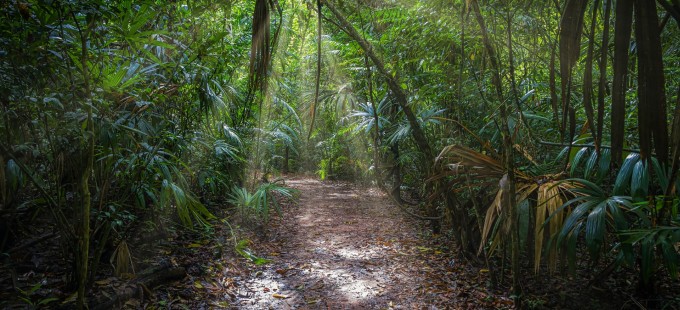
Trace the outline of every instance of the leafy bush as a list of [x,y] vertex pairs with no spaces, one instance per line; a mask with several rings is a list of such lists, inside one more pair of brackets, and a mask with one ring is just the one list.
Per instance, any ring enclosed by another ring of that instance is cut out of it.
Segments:
[[230,196],[229,202],[236,208],[236,212],[244,223],[254,223],[267,225],[269,221],[272,207],[280,216],[281,210],[277,198],[277,194],[287,198],[292,198],[295,190],[281,186],[275,183],[262,183],[257,188],[254,193],[243,187],[234,187]]

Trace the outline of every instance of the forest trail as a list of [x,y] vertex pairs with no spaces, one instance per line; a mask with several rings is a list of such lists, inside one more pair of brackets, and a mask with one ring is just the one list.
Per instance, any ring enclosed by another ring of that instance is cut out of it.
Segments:
[[[344,309],[366,308],[375,309],[420,307],[442,302],[423,281],[432,278],[431,268],[423,265],[422,257],[418,255],[430,251],[434,254],[435,250],[422,246],[419,242],[417,223],[405,218],[399,209],[391,203],[386,195],[374,188],[363,188],[348,183],[326,182],[305,178],[286,180],[286,186],[300,190],[297,206],[284,210],[284,218],[280,225],[271,229],[269,256],[273,262],[264,266],[244,281],[237,306],[242,309],[296,309],[303,308]],[[443,274],[439,274],[436,278],[442,280]]]

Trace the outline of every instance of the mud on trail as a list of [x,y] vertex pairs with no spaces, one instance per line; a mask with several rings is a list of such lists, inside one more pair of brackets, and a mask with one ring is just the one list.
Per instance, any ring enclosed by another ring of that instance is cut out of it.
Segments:
[[[269,231],[269,240],[258,249],[273,262],[252,271],[249,277],[241,282],[237,300],[231,305],[243,309],[354,309],[421,308],[436,305],[452,305],[442,292],[446,292],[455,286],[455,273],[440,270],[441,265],[449,263],[435,258],[444,256],[442,251],[427,247],[419,236],[419,223],[407,218],[377,189],[363,188],[348,183],[326,182],[310,179],[299,178],[286,181],[286,186],[300,190],[298,205],[285,209],[283,219]],[[431,263],[439,264],[436,272]]]

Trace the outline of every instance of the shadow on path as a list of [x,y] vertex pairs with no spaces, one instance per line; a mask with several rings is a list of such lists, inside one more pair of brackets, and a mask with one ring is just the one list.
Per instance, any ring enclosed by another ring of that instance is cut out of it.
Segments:
[[238,307],[242,309],[285,309],[316,308],[347,309],[368,308],[372,309],[421,307],[432,303],[435,295],[422,293],[421,281],[426,271],[411,253],[418,246],[416,224],[405,219],[396,207],[378,189],[360,188],[349,184],[333,182],[325,183],[310,179],[295,179],[287,181],[287,186],[300,190],[299,206],[285,211],[286,221],[273,230],[278,252],[266,253],[274,261],[253,274],[245,280],[239,293]]

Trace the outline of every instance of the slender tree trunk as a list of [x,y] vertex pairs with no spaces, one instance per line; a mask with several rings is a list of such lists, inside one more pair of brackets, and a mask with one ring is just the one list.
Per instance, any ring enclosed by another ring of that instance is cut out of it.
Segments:
[[285,147],[284,156],[284,160],[283,167],[282,169],[284,174],[287,174],[289,171],[289,146],[287,146]]
[[[673,116],[673,120],[671,132],[670,148],[671,162],[671,171],[670,175],[669,180],[675,180],[677,176],[678,171],[678,167],[680,166],[680,135],[680,87],[678,87],[677,95],[676,100],[676,106],[674,110]],[[670,197],[676,193],[675,182],[669,182],[667,187],[664,192],[666,197]],[[663,222],[666,223],[671,220],[669,218],[662,218]]]
[[[599,6],[599,0],[595,0],[595,1],[592,7],[592,16],[589,35],[589,39],[587,51],[585,73],[584,71],[583,88],[583,103],[587,118],[589,128],[591,132],[592,137],[596,142],[598,139],[595,121],[594,112],[592,104],[593,85],[592,70],[594,54],[595,36],[597,17],[597,9]],[[599,154],[599,147],[595,149]]]
[[558,103],[559,100],[557,95],[556,76],[555,69],[556,57],[557,51],[556,44],[553,44],[551,49],[549,75],[549,85],[552,110],[553,110],[553,120],[556,126],[560,127],[560,141],[564,141],[565,135],[564,131],[560,125],[560,111]]
[[596,151],[599,152],[602,143],[604,120],[604,108],[606,91],[607,75],[607,64],[609,40],[609,24],[612,2],[612,0],[606,0],[604,20],[603,19],[604,27],[602,36],[601,55],[600,54],[599,71],[598,101],[597,130],[597,138],[595,141]]
[[368,56],[365,56],[364,60],[367,73],[368,98],[370,102],[371,106],[373,110],[374,124],[373,142],[374,152],[373,150],[374,171],[375,179],[378,187],[382,187],[382,177],[380,167],[380,139],[379,112],[376,106],[373,93],[372,78],[372,74],[371,67],[369,61]]
[[508,113],[503,94],[500,72],[495,50],[491,42],[487,32],[485,23],[478,4],[476,0],[472,0],[471,4],[480,28],[484,45],[491,64],[492,74],[492,83],[496,91],[497,100],[500,104],[499,109],[501,120],[501,130],[503,138],[503,142],[504,154],[503,155],[506,174],[501,183],[508,196],[504,207],[510,220],[511,247],[512,265],[512,287],[513,295],[516,296],[515,302],[517,307],[521,309],[521,296],[519,256],[520,252],[518,231],[517,227],[518,215],[515,194],[516,190],[514,170],[513,148],[513,144],[508,122]]
[[460,104],[460,106],[456,108],[457,114],[457,121],[462,123],[461,108],[462,104],[463,92],[462,88],[463,84],[463,78],[465,63],[465,44],[466,40],[465,36],[466,32],[465,33],[467,21],[466,15],[467,11],[466,6],[461,6],[461,27],[460,50],[460,61],[458,70],[457,93],[458,101]]
[[[566,129],[567,121],[567,114],[570,113],[570,95],[572,80],[572,70],[578,59],[580,54],[580,41],[583,24],[583,18],[588,1],[578,0],[567,0],[560,24],[559,42],[560,62],[560,68],[562,96],[562,112],[563,116],[562,123],[562,130]],[[568,142],[572,141],[574,133],[572,128],[575,128],[575,119],[570,115],[569,119],[570,123],[570,136],[568,137]]]
[[[83,158],[85,165],[81,175],[80,184],[81,207],[80,214],[80,227],[76,230],[80,232],[77,238],[77,246],[76,261],[78,286],[77,297],[77,309],[83,309],[86,305],[85,298],[88,275],[90,232],[90,221],[91,195],[89,185],[89,180],[91,172],[93,168],[94,150],[94,141],[95,143],[93,116],[90,85],[89,61],[88,40],[91,26],[89,22],[86,22],[85,29],[81,28],[75,14],[73,18],[78,28],[81,41],[81,67],[83,78],[84,104],[87,115],[86,122],[85,140],[83,142],[84,149]],[[85,19],[89,21],[89,16]]]
[[618,0],[616,3],[616,11],[614,43],[614,74],[612,90],[611,127],[611,159],[612,165],[620,166],[622,159],[625,119],[625,97],[628,72],[628,59],[632,29],[632,24],[633,0]]
[[642,157],[651,156],[653,150],[661,164],[665,166],[668,161],[668,128],[666,112],[665,81],[660,38],[660,32],[656,4],[652,1],[636,1],[635,6],[635,17],[636,23],[635,32],[638,51],[638,114],[639,122],[638,127],[640,135],[639,139]]
[[322,13],[321,9],[322,7],[321,0],[317,0],[318,23],[317,24],[317,62],[315,86],[315,92],[313,104],[310,110],[311,116],[311,121],[310,128],[307,139],[311,137],[313,129],[316,116],[316,108],[318,104],[320,85],[321,63],[321,53],[322,27]]
[[350,37],[356,41],[375,65],[377,70],[386,80],[390,89],[393,93],[398,103],[405,115],[411,127],[413,139],[416,144],[424,154],[431,167],[434,161],[434,154],[418,121],[416,116],[408,103],[407,96],[400,83],[396,77],[390,71],[386,69],[382,61],[374,51],[373,46],[360,35],[351,23],[348,22],[342,13],[338,11],[336,7],[329,0],[324,0],[323,2],[338,20],[344,31],[350,35]]
[[[338,21],[339,26],[354,40],[359,44],[362,49],[375,65],[378,72],[384,77],[398,104],[404,113],[411,128],[411,135],[416,145],[424,155],[424,167],[426,171],[426,175],[430,175],[434,174],[435,155],[419,122],[416,116],[408,102],[406,94],[399,81],[398,77],[386,69],[382,61],[376,54],[372,45],[360,35],[351,23],[349,23],[342,13],[333,5],[331,1],[325,0],[323,2],[333,14]],[[437,211],[435,205],[429,203],[426,205],[428,217],[437,218]],[[440,223],[438,219],[429,220],[434,233],[439,233],[440,229]],[[432,183],[427,185],[432,187]]]
[[393,161],[392,172],[393,183],[392,185],[391,194],[397,202],[402,203],[401,192],[402,179],[401,170],[401,166],[399,163],[399,155],[400,157],[399,147],[397,141],[390,146],[393,157],[394,163]]

